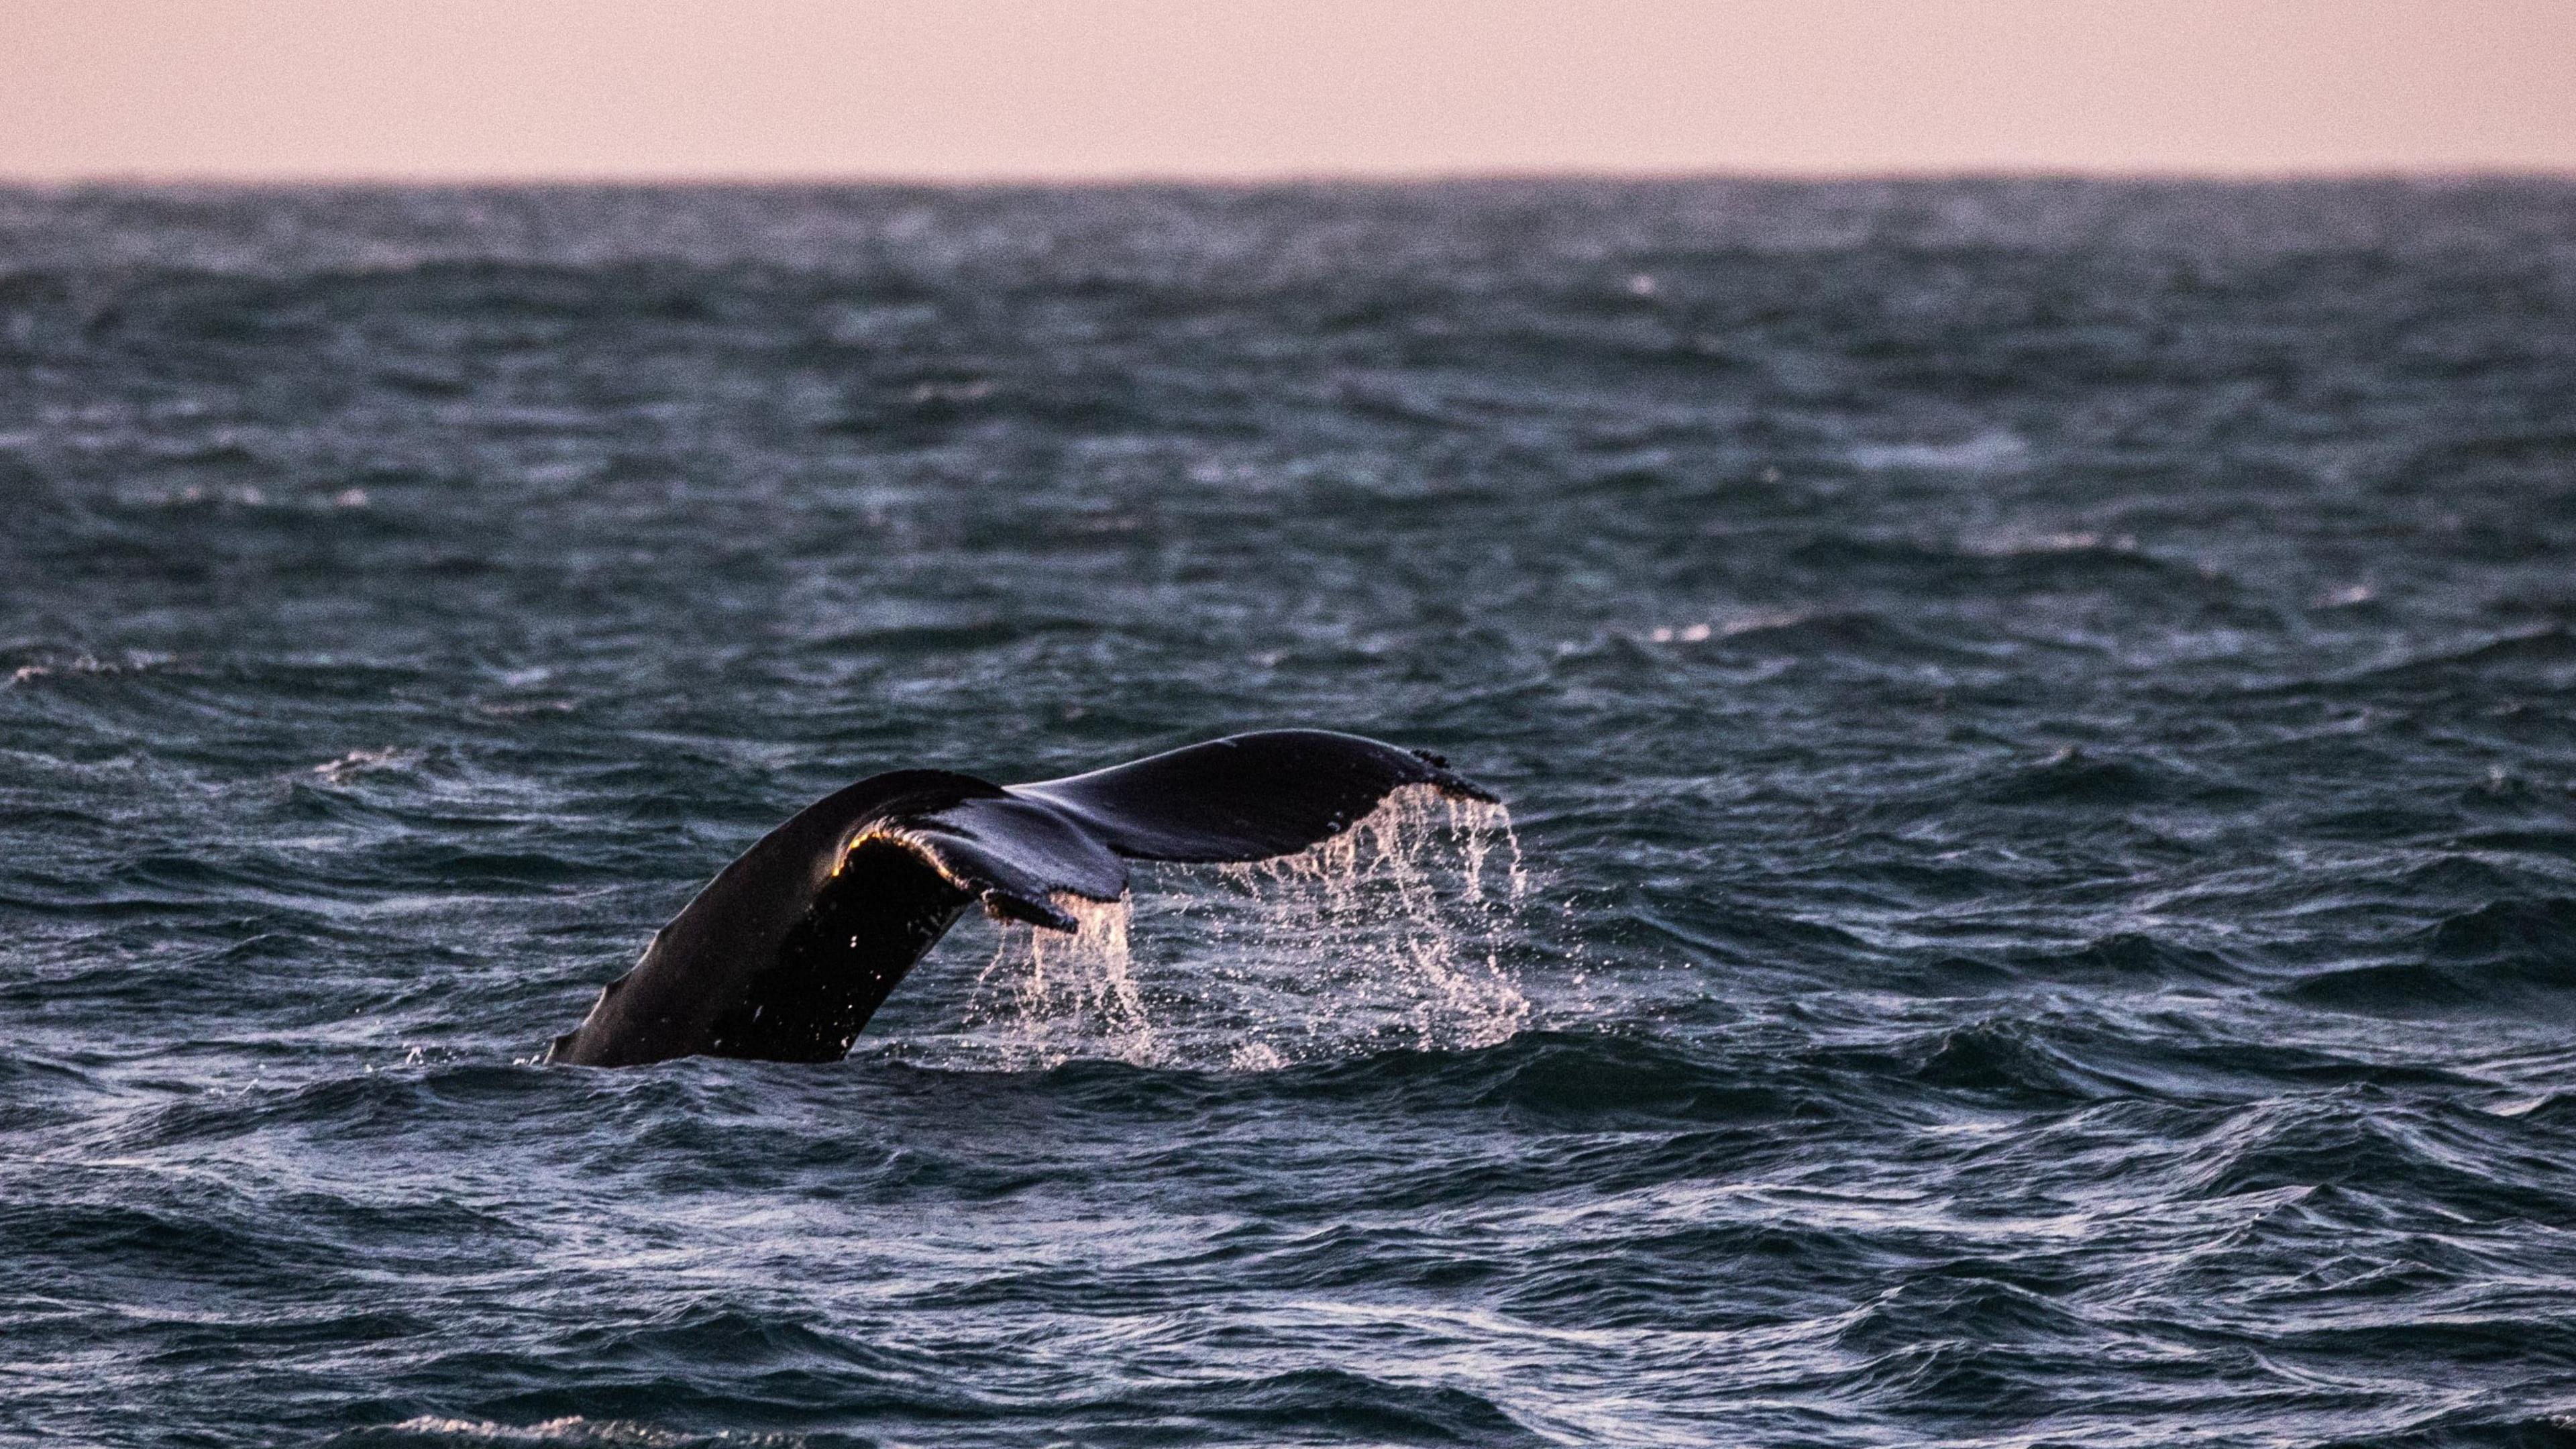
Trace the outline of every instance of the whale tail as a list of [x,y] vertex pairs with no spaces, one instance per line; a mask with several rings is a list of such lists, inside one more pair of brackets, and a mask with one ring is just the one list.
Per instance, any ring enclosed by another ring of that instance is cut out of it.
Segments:
[[1056,780],[1007,787],[1010,795],[1041,803],[1076,822],[1118,856],[1136,860],[1191,863],[1247,862],[1293,853],[1338,835],[1403,785],[1425,785],[1457,797],[1492,802],[1494,795],[1451,772],[1441,758],[1335,732],[1292,730],[1248,734],[1179,749],[1123,765]]
[[1057,931],[1075,928],[1056,895],[1114,902],[1127,891],[1126,860],[1199,863],[1251,862],[1294,853],[1338,836],[1398,789],[1419,785],[1459,799],[1496,800],[1434,757],[1350,734],[1289,729],[1233,736],[1081,775],[1008,787],[945,771],[905,771],[871,777],[818,802],[762,838],[714,879],[654,939],[635,968],[608,987],[580,1026],[556,1038],[549,1061],[620,1066],[695,1054],[796,1061],[837,1060],[903,976],[970,905]]

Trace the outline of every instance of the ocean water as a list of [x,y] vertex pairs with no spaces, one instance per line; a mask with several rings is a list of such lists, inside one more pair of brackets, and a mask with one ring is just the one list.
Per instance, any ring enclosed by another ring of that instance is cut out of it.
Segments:
[[[1972,182],[1059,190],[0,191],[0,1439],[124,1445],[2545,1445],[2576,1437],[2576,183],[2135,185]],[[616,1072],[531,1065],[705,877],[806,801],[872,771],[922,764],[1025,780],[1276,724],[1338,727],[1438,751],[1509,801],[1508,821],[1417,811],[1325,855],[1258,871],[1160,871],[1078,938],[961,923],[839,1065],[683,1061]]]

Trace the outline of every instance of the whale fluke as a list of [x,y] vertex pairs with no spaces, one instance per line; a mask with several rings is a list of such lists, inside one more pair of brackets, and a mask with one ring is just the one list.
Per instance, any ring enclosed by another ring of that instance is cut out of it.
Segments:
[[841,1058],[886,996],[970,905],[1052,930],[1075,928],[1056,895],[1115,902],[1127,891],[1126,860],[1201,863],[1256,861],[1295,853],[1344,832],[1400,787],[1423,785],[1455,798],[1492,802],[1495,796],[1452,772],[1437,757],[1334,731],[1284,730],[1239,735],[1076,776],[1008,787],[949,771],[903,770],[865,779],[805,808],[726,867],[653,939],[634,968],[607,987],[583,1022],[555,1039],[548,1061],[587,1065],[631,1065],[697,1054],[768,1060],[825,1061]]

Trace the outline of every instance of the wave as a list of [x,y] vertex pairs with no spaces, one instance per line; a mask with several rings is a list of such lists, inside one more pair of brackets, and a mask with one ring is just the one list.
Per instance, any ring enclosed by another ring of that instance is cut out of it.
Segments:
[[2251,979],[2248,971],[2220,952],[2186,946],[2143,933],[2121,932],[2061,950],[2029,949],[1988,957],[1946,956],[1904,970],[1900,978],[1910,989],[1932,994],[1976,995],[2018,990],[2031,983],[2116,989],[2160,989],[2175,985],[2235,985]]
[[2050,806],[2073,805],[2120,807],[2158,802],[2176,795],[2180,783],[2177,774],[2149,763],[2088,752],[2080,747],[2067,745],[2035,764],[2013,766],[1993,776],[1975,795],[1986,804],[2010,806]]
[[2144,1083],[2076,1053],[2072,1043],[2034,1024],[2015,1021],[1986,1021],[1945,1031],[1911,1074],[1920,1084],[1959,1092],[2061,1100],[2093,1100],[2150,1095],[2150,1088]]
[[1789,562],[1846,579],[1894,575],[1911,587],[1936,595],[1990,595],[1999,592],[2138,587],[2180,592],[2193,599],[2225,600],[2238,590],[2229,576],[2207,562],[2166,557],[2121,536],[2076,531],[2061,534],[2004,536],[1981,542],[1941,542],[1912,537],[1823,532],[1788,549]]
[[2453,690],[2474,679],[2564,686],[2576,673],[2576,631],[2553,623],[2541,628],[2489,634],[2435,649],[2417,648],[2356,669],[2325,675],[2302,674],[2269,682],[2254,692],[2268,695],[2302,697],[2371,697],[2393,691]]
[[2395,1015],[2539,1012],[2554,1018],[2576,1013],[2576,898],[2504,899],[2444,919],[2418,933],[2409,944],[2411,958],[2316,972],[2281,991],[2286,999],[2329,1009]]
[[[2251,1199],[2282,1193],[2285,1211],[2247,1226],[2247,1234],[2276,1252],[2328,1247],[2401,1228],[2426,1209],[2482,1222],[2556,1212],[2558,1193],[2554,1168],[2529,1150],[2535,1134],[2514,1119],[2444,1107],[2361,1084],[2304,1097],[2254,1102],[2231,1109],[2188,1139],[2175,1167],[2175,1191],[2202,1200]],[[2476,1263],[2463,1257],[2451,1266],[2473,1272]]]

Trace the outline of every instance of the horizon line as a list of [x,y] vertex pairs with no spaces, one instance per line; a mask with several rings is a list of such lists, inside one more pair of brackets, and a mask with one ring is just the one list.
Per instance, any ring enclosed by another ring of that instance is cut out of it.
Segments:
[[1734,182],[1794,185],[2013,182],[2258,186],[2313,184],[2419,183],[2439,186],[2490,183],[2576,183],[2576,167],[2495,165],[2310,168],[2075,168],[2007,165],[1842,170],[1757,167],[1648,169],[1564,168],[1479,168],[1404,170],[1288,170],[1261,173],[1157,171],[1087,174],[1009,173],[942,175],[894,172],[498,172],[489,174],[369,172],[299,174],[104,172],[54,176],[0,174],[0,191],[251,191],[588,189],[605,190],[906,189],[944,191],[991,190],[1136,190],[1156,188],[1240,191],[1307,188],[1402,189],[1465,185],[1534,183],[1676,185]]

